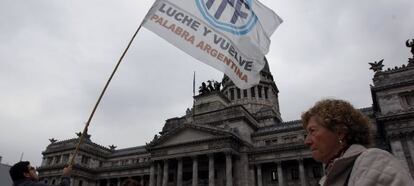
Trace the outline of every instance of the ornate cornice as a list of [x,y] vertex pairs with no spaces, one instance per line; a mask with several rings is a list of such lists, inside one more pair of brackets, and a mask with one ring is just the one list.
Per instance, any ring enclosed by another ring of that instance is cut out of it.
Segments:
[[266,153],[280,152],[284,151],[299,150],[307,149],[308,147],[303,143],[299,143],[295,142],[297,143],[292,143],[282,144],[270,146],[262,147],[258,147],[253,149],[247,154],[252,155]]
[[95,173],[101,173],[108,172],[119,171],[134,170],[144,168],[149,168],[151,166],[151,162],[142,162],[144,163],[134,164],[127,165],[115,166],[103,167],[99,167],[95,169]]
[[412,129],[411,129],[403,131],[399,131],[389,132],[388,135],[389,139],[407,139],[405,138],[411,139],[414,135],[414,128]]
[[173,153],[169,153],[169,149],[175,149],[179,146],[184,147],[189,147],[190,149],[199,143],[194,143],[180,144],[176,146],[174,145],[166,147],[160,147],[156,149],[151,149],[151,159],[154,160],[167,158],[168,159],[182,157],[187,157],[192,155],[196,155],[213,153],[224,152],[228,151],[238,155],[242,151],[246,151],[241,147],[246,147],[239,143],[240,142],[235,141],[229,137],[225,137],[221,139],[216,139],[208,140],[204,141],[201,149],[195,149],[187,151],[188,150],[182,150],[182,152],[178,151],[174,151]]
[[414,118],[414,111],[409,110],[409,111],[406,112],[392,113],[385,115],[379,115],[377,118],[378,121],[392,121],[401,120],[410,119]]
[[[81,164],[74,164],[73,168],[73,172],[77,172],[78,174],[84,172],[88,174],[95,174],[108,172],[119,171],[123,171],[134,170],[144,168],[149,168],[151,164],[151,162],[141,162],[143,163],[125,165],[111,166],[99,167],[93,168],[87,167]],[[46,166],[42,166],[37,168],[40,174],[44,174],[44,172],[50,171],[54,171],[59,170],[59,175],[61,174],[60,171],[64,168],[65,164],[54,164],[56,165]]]
[[414,80],[408,80],[410,81],[396,82],[391,83],[393,84],[389,84],[379,85],[371,86],[371,90],[375,91],[379,91],[391,89],[396,88],[407,86],[414,85]]
[[205,143],[212,144],[218,144],[219,141],[222,144],[229,140],[233,140],[236,139],[236,143],[237,142],[240,144],[242,144],[240,140],[238,140],[238,138],[234,138],[230,136],[221,136],[223,137],[212,138],[214,139],[209,139],[194,141],[179,144],[167,145],[169,146],[154,147],[150,148],[150,152],[162,149],[165,150],[171,149],[179,147],[185,147],[192,146],[200,144],[207,144]]
[[252,137],[263,136],[276,133],[294,131],[298,131],[303,130],[301,120],[293,120],[295,121],[290,121],[282,123],[278,125],[276,125],[260,128],[259,131],[256,132],[252,134]]
[[[95,150],[91,148],[86,147],[82,145],[79,148],[79,152],[80,152],[96,156],[101,158],[105,158],[105,159],[109,157],[109,154],[104,154],[101,152],[97,150]],[[42,155],[46,156],[47,155],[57,153],[61,153],[65,151],[73,151],[75,150],[75,146],[71,146],[73,147],[65,147],[53,149],[47,149],[47,150],[42,152]]]
[[229,130],[225,130],[214,127],[207,126],[203,125],[191,124],[182,124],[182,125],[176,128],[172,129],[158,138],[156,138],[148,144],[146,146],[147,150],[150,151],[154,149],[161,148],[167,148],[165,147],[155,147],[159,144],[167,140],[172,136],[181,131],[190,128],[200,130],[209,133],[213,134],[217,136],[217,138],[213,139],[209,139],[196,141],[168,146],[169,147],[173,147],[185,145],[204,143],[204,142],[213,140],[218,139],[227,138],[231,138],[242,143],[244,143],[244,141],[236,134]]

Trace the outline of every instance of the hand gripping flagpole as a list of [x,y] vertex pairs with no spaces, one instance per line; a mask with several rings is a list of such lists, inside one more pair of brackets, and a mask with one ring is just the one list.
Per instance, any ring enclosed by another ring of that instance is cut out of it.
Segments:
[[99,97],[90,115],[82,133],[80,137],[79,136],[79,140],[74,152],[70,160],[68,165],[71,166],[74,164],[75,158],[83,141],[88,130],[88,128],[96,110],[107,88],[118,68],[126,53],[129,49],[132,43],[142,26],[145,21],[145,16],[144,19],[141,23],[132,37],[123,53],[120,58],[108,80]]

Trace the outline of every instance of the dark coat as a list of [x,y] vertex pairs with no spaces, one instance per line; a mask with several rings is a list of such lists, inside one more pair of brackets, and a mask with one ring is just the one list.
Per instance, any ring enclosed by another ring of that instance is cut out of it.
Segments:
[[[24,180],[18,180],[14,182],[13,186],[50,186],[50,185],[40,182],[36,182],[26,179],[22,179]],[[58,185],[61,186],[70,186],[70,178],[68,177],[62,177],[62,180],[60,184]]]

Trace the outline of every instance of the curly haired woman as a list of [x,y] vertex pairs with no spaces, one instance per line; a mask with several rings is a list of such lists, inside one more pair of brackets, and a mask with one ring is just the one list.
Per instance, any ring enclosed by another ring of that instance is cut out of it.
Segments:
[[323,163],[325,167],[325,174],[319,182],[320,186],[369,186],[374,185],[403,186],[408,185],[413,186],[414,182],[410,174],[393,155],[386,151],[376,148],[370,148],[372,136],[371,125],[367,117],[357,110],[349,103],[343,100],[327,99],[318,102],[311,108],[302,115],[303,126],[307,132],[305,144],[310,147],[312,155],[315,160]]

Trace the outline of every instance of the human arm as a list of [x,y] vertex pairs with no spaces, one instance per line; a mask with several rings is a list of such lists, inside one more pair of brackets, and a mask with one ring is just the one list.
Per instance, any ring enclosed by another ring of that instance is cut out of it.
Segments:
[[62,177],[61,181],[59,185],[62,186],[70,186],[70,177],[69,177],[72,171],[72,166],[68,166],[64,168],[63,171]]

